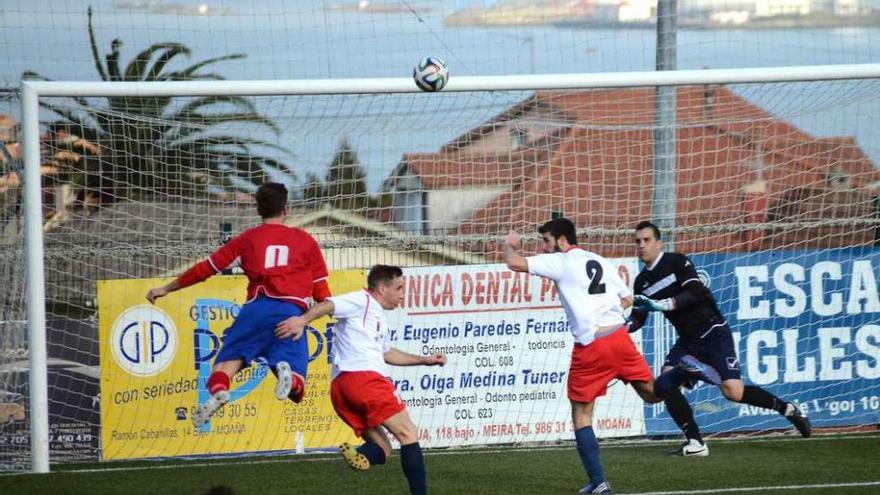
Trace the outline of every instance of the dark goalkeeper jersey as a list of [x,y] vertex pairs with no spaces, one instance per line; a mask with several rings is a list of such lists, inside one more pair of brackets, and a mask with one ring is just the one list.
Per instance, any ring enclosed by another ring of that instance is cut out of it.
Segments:
[[[663,253],[653,268],[644,267],[635,279],[634,293],[643,295],[655,300],[670,298],[677,296],[686,290],[688,284],[702,284],[691,261],[685,255],[677,253]],[[726,321],[718,308],[713,296],[707,291],[707,298],[687,307],[662,313],[675,328],[681,337],[701,337],[710,331],[713,327],[725,324]]]

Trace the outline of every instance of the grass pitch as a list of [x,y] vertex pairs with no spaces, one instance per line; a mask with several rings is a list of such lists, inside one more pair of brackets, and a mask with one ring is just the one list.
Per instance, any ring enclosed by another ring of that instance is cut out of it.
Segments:
[[[826,493],[863,495],[880,493],[880,434],[850,436],[735,440],[709,440],[711,456],[703,458],[667,456],[673,442],[618,443],[602,442],[602,457],[606,472],[617,494],[648,494],[749,493],[768,492],[776,494]],[[82,495],[111,494],[138,495],[183,494],[201,495],[211,486],[226,485],[238,495],[314,494],[381,495],[409,493],[396,455],[384,466],[373,467],[369,472],[354,472],[336,455],[308,455],[302,456],[154,462],[118,462],[84,465],[53,466],[53,472],[46,475],[18,474],[0,476],[0,492],[11,495],[48,494]],[[557,447],[533,448],[504,447],[464,450],[438,450],[426,454],[429,494],[491,494],[540,495],[573,494],[587,481],[572,443]]]

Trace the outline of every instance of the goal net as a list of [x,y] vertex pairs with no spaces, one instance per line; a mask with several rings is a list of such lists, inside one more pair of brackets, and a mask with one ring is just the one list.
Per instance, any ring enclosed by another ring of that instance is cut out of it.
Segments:
[[[640,270],[632,240],[635,223],[651,218],[663,226],[667,248],[688,254],[733,329],[744,379],[801,405],[817,429],[848,432],[876,423],[880,404],[880,304],[877,282],[880,265],[878,79],[738,84],[684,84],[672,87],[675,121],[656,122],[656,87],[381,94],[246,96],[231,82],[229,94],[209,97],[45,97],[39,119],[48,377],[49,448],[52,462],[325,450],[354,438],[329,405],[328,352],[332,352],[333,321],[317,321],[308,334],[311,358],[306,400],[299,406],[273,399],[274,376],[258,362],[233,380],[233,400],[202,429],[191,426],[192,407],[206,399],[205,382],[222,335],[245,301],[245,278],[235,269],[148,306],[144,294],[206,256],[233,235],[259,223],[251,196],[257,184],[273,179],[289,186],[288,224],[306,229],[322,244],[336,294],[363,287],[365,270],[377,262],[405,266],[405,302],[390,315],[393,345],[412,354],[447,353],[445,368],[394,368],[392,378],[418,426],[423,447],[548,443],[572,439],[566,384],[571,340],[554,286],[538,278],[512,273],[500,264],[500,242],[509,228],[526,234],[525,254],[539,252],[537,225],[561,215],[576,222],[581,246],[611,258],[628,284]],[[28,349],[24,315],[21,187],[12,168],[2,186],[3,283],[0,313],[0,467],[27,468],[30,464]],[[662,405],[644,406],[630,388],[617,381],[598,402],[594,425],[600,437],[657,437],[679,433]],[[792,431],[780,415],[726,401],[714,387],[701,385],[686,393],[702,430],[711,434],[763,434]],[[634,336],[657,373],[676,332],[656,315]],[[674,183],[658,183],[656,168],[674,165]],[[671,200],[655,205],[655,190]]]

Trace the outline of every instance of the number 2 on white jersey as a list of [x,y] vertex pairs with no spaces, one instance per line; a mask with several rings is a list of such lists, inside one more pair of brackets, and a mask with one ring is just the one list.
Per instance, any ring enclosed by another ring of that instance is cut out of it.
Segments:
[[606,293],[606,285],[601,282],[604,272],[601,263],[595,260],[588,260],[585,267],[586,269],[587,276],[590,280],[590,283],[588,287],[588,294],[594,295],[597,294],[602,294]]
[[289,251],[288,245],[270,245],[266,248],[264,260],[264,268],[270,268],[284,266],[288,265]]

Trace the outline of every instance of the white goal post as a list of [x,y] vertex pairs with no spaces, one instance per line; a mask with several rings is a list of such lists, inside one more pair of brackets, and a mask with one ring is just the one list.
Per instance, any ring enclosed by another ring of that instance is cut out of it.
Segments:
[[[46,302],[41,181],[40,101],[44,97],[117,97],[256,96],[416,93],[421,92],[410,78],[369,79],[257,81],[127,82],[37,81],[28,79],[21,83],[22,123],[24,154],[23,206],[27,284],[27,330],[28,338],[31,471],[39,473],[49,472],[49,406],[47,372]],[[728,84],[776,83],[873,79],[880,79],[880,64],[860,64],[737,69],[668,71],[664,72],[640,72],[466,77],[453,75],[442,92],[577,90],[605,88],[620,88]]]

